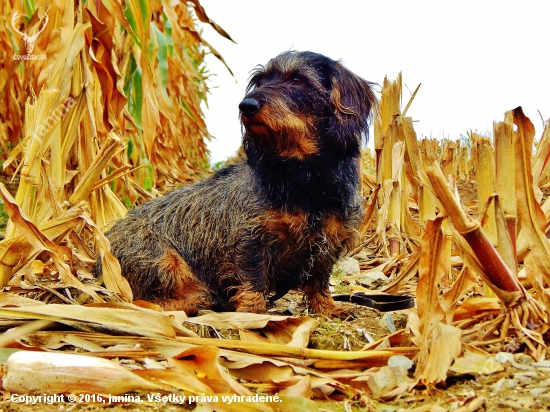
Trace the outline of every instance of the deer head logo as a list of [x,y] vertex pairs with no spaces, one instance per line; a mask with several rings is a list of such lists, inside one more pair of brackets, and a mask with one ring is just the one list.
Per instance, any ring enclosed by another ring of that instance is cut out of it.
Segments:
[[48,22],[49,18],[47,14],[45,14],[43,19],[40,24],[39,27],[35,33],[31,35],[27,35],[27,29],[22,32],[18,29],[17,21],[20,16],[18,12],[13,15],[11,23],[14,30],[19,34],[20,34],[24,42],[25,48],[28,55],[32,53],[38,36],[44,29]]

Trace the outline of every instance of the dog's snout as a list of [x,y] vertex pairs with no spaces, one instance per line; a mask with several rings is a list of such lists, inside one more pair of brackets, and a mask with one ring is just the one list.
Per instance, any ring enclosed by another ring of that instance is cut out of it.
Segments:
[[254,115],[259,112],[261,106],[259,101],[253,98],[246,98],[242,100],[243,101],[239,104],[239,108],[243,115],[247,117],[250,117]]

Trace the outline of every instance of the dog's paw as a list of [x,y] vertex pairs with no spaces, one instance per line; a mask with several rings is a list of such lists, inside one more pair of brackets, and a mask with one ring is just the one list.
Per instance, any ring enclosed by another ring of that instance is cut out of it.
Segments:
[[343,314],[345,310],[343,307],[337,306],[333,298],[329,295],[325,295],[321,293],[315,293],[307,297],[308,305],[309,310],[314,313],[323,315],[329,317],[339,317]]
[[200,310],[205,310],[213,308],[213,303],[209,295],[200,294],[193,296],[187,297],[183,299],[160,299],[152,301],[159,306],[165,311],[183,311],[189,316],[194,315]]
[[267,309],[266,305],[266,301],[263,293],[244,290],[245,291],[240,291],[232,298],[230,300],[235,306],[235,312],[261,313],[265,313]]

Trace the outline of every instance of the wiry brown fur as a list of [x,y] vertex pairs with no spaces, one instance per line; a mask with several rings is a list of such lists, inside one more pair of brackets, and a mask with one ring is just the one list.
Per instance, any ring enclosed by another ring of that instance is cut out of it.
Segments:
[[[207,180],[172,192],[133,210],[107,233],[113,253],[119,260],[124,274],[131,284],[135,298],[152,300],[167,309],[180,309],[192,314],[202,308],[256,312],[266,311],[266,297],[274,293],[278,298],[292,288],[302,288],[311,311],[327,314],[337,311],[328,289],[331,270],[341,253],[352,248],[363,214],[357,165],[362,137],[367,135],[367,120],[376,101],[369,83],[350,72],[339,63],[321,55],[309,52],[285,52],[256,69],[250,81],[245,99],[239,105],[244,132],[243,147],[247,156],[246,161],[226,167]],[[100,273],[102,267],[98,261],[95,272]]]

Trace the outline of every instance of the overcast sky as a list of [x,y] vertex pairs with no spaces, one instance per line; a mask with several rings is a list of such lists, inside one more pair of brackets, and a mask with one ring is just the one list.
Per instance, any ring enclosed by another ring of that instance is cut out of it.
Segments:
[[311,50],[342,61],[347,67],[367,80],[382,84],[385,76],[393,80],[401,70],[403,74],[403,107],[418,84],[422,85],[408,113],[414,119],[417,136],[458,138],[469,130],[485,133],[492,130],[492,121],[502,119],[505,111],[521,106],[534,124],[538,139],[542,131],[540,112],[545,120],[550,118],[550,0],[509,1],[471,0],[450,1],[444,0],[402,1],[364,0],[200,0],[210,18],[226,30],[238,44],[231,43],[202,23],[203,37],[220,52],[234,73],[235,78],[212,56],[207,56],[207,68],[211,73],[209,107],[205,112],[208,129],[215,138],[209,145],[213,162],[220,161],[232,155],[239,148],[241,133],[238,117],[238,104],[242,100],[250,70],[286,50]]

